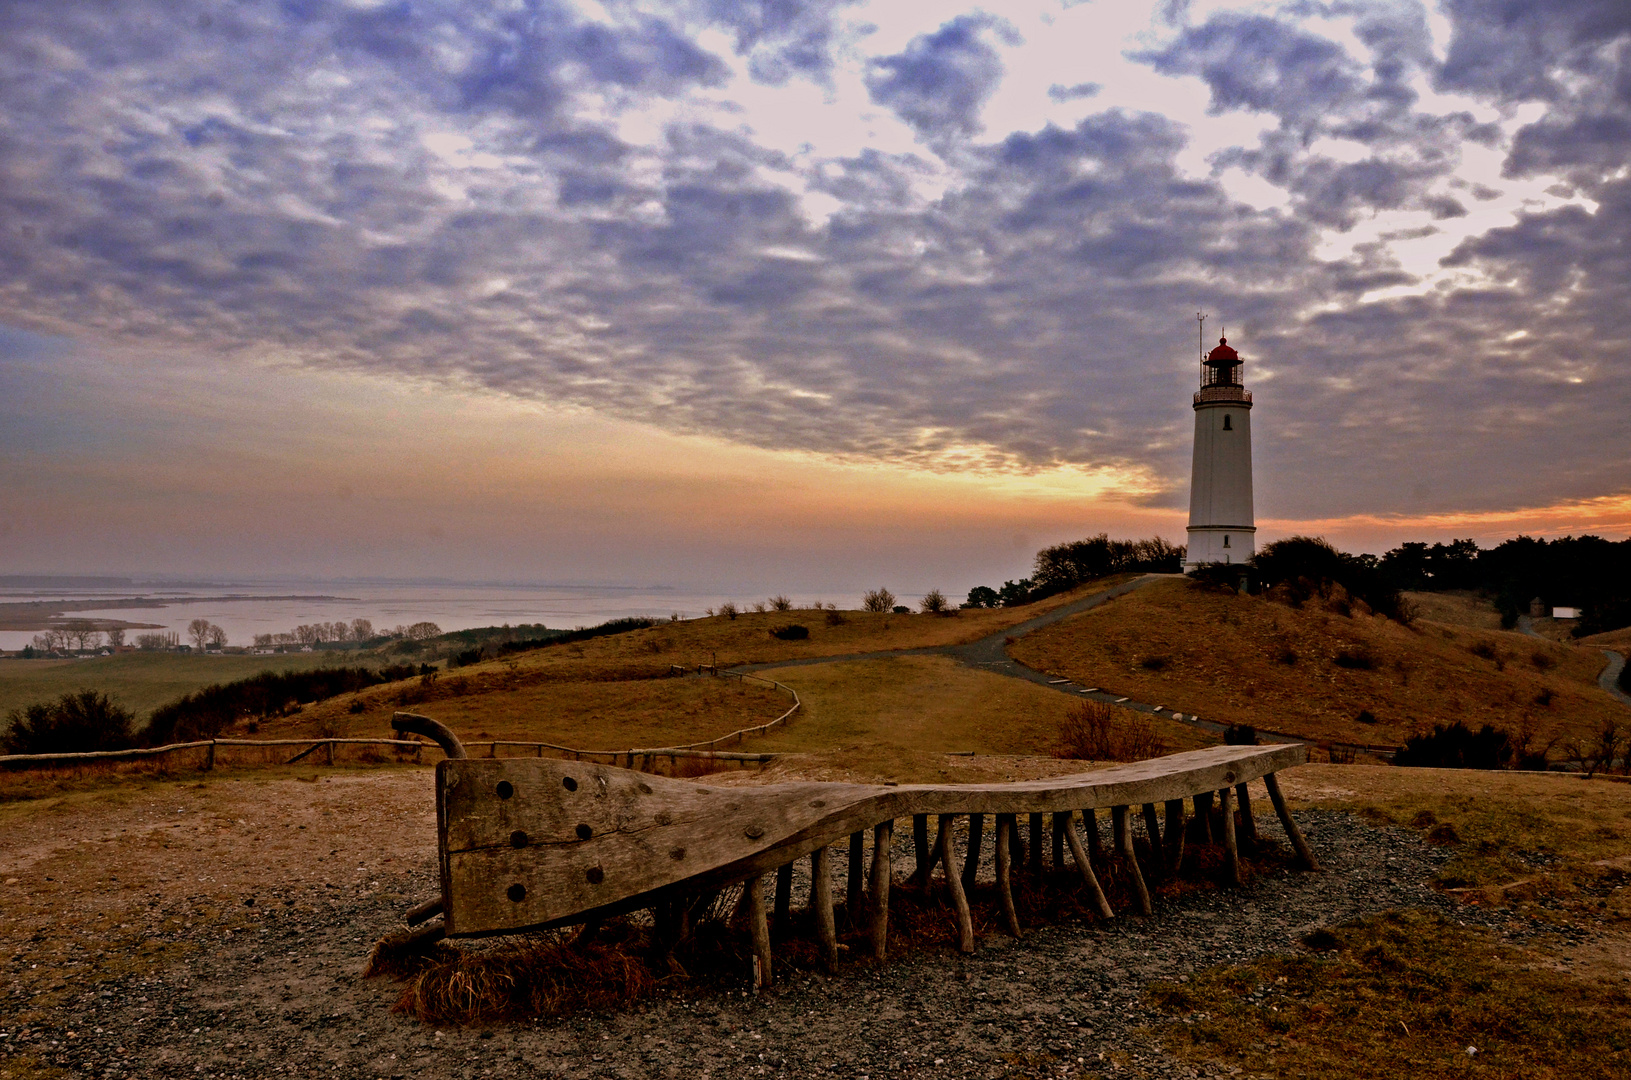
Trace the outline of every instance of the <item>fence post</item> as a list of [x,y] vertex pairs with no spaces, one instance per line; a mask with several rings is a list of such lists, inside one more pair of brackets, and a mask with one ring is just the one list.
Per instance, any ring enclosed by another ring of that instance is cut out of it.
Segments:
[[335,742],[329,739],[326,743],[326,754],[327,764],[332,767],[335,763]]
[[216,742],[212,739],[207,748],[204,769],[208,771],[213,769],[215,762]]

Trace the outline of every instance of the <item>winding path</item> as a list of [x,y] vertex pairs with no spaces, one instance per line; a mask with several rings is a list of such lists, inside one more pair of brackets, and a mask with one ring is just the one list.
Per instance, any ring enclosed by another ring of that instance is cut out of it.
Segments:
[[[1621,689],[1618,680],[1626,662],[1626,657],[1614,650],[1606,648],[1600,648],[1608,663],[1598,677],[1599,686],[1621,703],[1631,707],[1631,696]],[[1533,629],[1532,616],[1524,615],[1519,617],[1517,625],[1518,630],[1527,635],[1549,642],[1553,641]]]
[[[917,655],[941,655],[951,657],[966,665],[1013,678],[1022,679],[1075,698],[1084,698],[1167,718],[1213,734],[1225,732],[1227,725],[1151,703],[1139,702],[1096,687],[1085,687],[1072,680],[1051,676],[1010,658],[1005,648],[1015,640],[1158,581],[1184,578],[1183,574],[1147,574],[1070,603],[970,643],[902,650],[885,650],[742,665],[730,670],[746,673],[772,669]],[[1306,742],[1311,740],[1294,734],[1257,729],[1258,736],[1266,742]],[[1354,745],[1350,748],[1372,753],[1385,752],[1393,749]]]

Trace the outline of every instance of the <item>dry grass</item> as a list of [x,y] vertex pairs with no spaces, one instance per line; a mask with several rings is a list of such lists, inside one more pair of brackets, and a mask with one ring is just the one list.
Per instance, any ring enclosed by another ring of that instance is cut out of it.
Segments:
[[1316,932],[1304,940],[1318,950],[1203,972],[1186,985],[1167,983],[1153,987],[1148,1000],[1177,1020],[1163,1027],[1168,1044],[1187,1057],[1237,1064],[1285,1078],[1408,1077],[1568,1078],[1623,1077],[1631,1070],[1631,999],[1622,987],[1592,984],[1546,968],[1535,954],[1496,943],[1487,932],[1468,928],[1436,914],[1405,911]]
[[1473,591],[1452,591],[1448,592],[1405,592],[1404,595],[1414,607],[1419,618],[1446,625],[1478,630],[1500,630],[1500,615],[1492,602]]
[[1455,851],[1436,881],[1468,904],[1512,907],[1518,915],[1574,928],[1573,941],[1520,950],[1437,914],[1403,911],[1310,934],[1298,954],[1201,972],[1188,983],[1153,987],[1149,1000],[1175,1019],[1162,1027],[1168,1045],[1188,1058],[1257,1069],[1282,1077],[1616,1077],[1631,1074],[1631,997],[1631,785],[1571,776],[1311,765],[1281,774],[1293,804],[1352,810],[1378,823],[1408,828]]
[[1258,597],[1219,593],[1175,581],[1158,583],[1021,639],[1009,652],[1031,666],[1224,723],[1243,723],[1322,741],[1398,744],[1414,731],[1459,720],[1474,728],[1487,722],[1516,731],[1528,724],[1542,744],[1557,736],[1592,740],[1606,721],[1624,719],[1624,707],[1595,685],[1604,661],[1600,652],[1543,642],[1518,634],[1423,622],[1408,628],[1373,615],[1344,616],[1312,602],[1299,610]]
[[1631,650],[1631,627],[1619,629],[1576,639],[1577,643],[1583,646],[1613,649],[1624,654]]
[[1382,766],[1307,766],[1284,774],[1287,794],[1303,805],[1355,811],[1379,823],[1416,829],[1429,841],[1453,846],[1454,857],[1441,868],[1437,882],[1472,903],[1513,906],[1542,919],[1610,918],[1631,923],[1631,888],[1626,888],[1631,864],[1631,784],[1603,778],[1589,780],[1577,775],[1399,769]]
[[[893,780],[907,780],[892,771],[910,754],[970,753],[1046,757],[1054,753],[1073,698],[1035,684],[968,667],[946,656],[910,656],[775,669],[765,673],[795,688],[805,704],[800,716],[784,731],[772,732],[754,745],[769,752],[815,752],[840,749],[853,767]],[[1169,720],[1156,720],[1161,740],[1180,749],[1215,743],[1214,737]]]
[[[648,677],[580,680],[536,677],[541,673],[482,666],[441,675],[431,683],[418,680],[374,688],[305,708],[301,713],[261,725],[257,737],[304,737],[328,723],[343,736],[378,737],[391,735],[389,723],[393,711],[405,708],[434,715],[466,739],[506,739],[549,742],[591,750],[672,745],[708,739],[774,719],[793,705],[790,695],[763,684],[732,679]],[[568,674],[554,669],[549,676]]]
[[1096,761],[1131,762],[1160,756],[1166,752],[1166,746],[1150,720],[1143,714],[1095,701],[1082,700],[1072,703],[1062,723],[1056,755],[1063,758]]

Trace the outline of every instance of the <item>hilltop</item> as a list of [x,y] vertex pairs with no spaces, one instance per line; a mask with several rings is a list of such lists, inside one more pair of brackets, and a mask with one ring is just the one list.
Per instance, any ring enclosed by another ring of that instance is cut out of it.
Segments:
[[1631,720],[1625,708],[1596,685],[1605,660],[1600,652],[1501,630],[1493,611],[1487,621],[1475,603],[1439,596],[1428,609],[1440,619],[1420,618],[1411,626],[1365,612],[1342,596],[1294,607],[1264,596],[1239,595],[1182,580],[1162,581],[1024,638],[1009,648],[1011,656],[1030,666],[1223,723],[1243,723],[1322,741],[1397,745],[1415,731],[1457,721],[1531,731],[1536,745],[1594,740],[1605,723]]

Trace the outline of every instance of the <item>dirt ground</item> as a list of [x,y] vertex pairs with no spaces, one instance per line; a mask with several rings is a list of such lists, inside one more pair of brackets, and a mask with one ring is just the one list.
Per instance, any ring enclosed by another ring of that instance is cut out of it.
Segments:
[[[248,772],[196,781],[133,781],[0,808],[0,1078],[84,1077],[922,1076],[1223,1076],[1239,1070],[1172,1058],[1145,1026],[1137,1004],[1150,980],[1289,948],[1308,927],[1401,905],[1455,906],[1424,883],[1445,856],[1406,831],[1374,828],[1338,810],[1305,810],[1305,828],[1329,864],[1327,874],[1265,876],[1239,894],[1199,891],[1164,900],[1154,921],[1037,927],[1017,945],[986,926],[977,956],[920,955],[879,968],[856,961],[833,976],[803,975],[761,999],[736,992],[677,992],[618,1015],[577,1016],[491,1030],[437,1030],[390,1012],[401,986],[360,976],[372,942],[397,924],[402,910],[434,892],[433,772],[407,767],[270,776]],[[1021,779],[1080,768],[1054,759],[925,755],[900,767],[954,781]],[[1286,774],[1288,792],[1329,807],[1365,785],[1361,771],[1310,765]],[[764,772],[748,771],[716,778],[728,784],[863,777],[841,759],[786,757]]]

